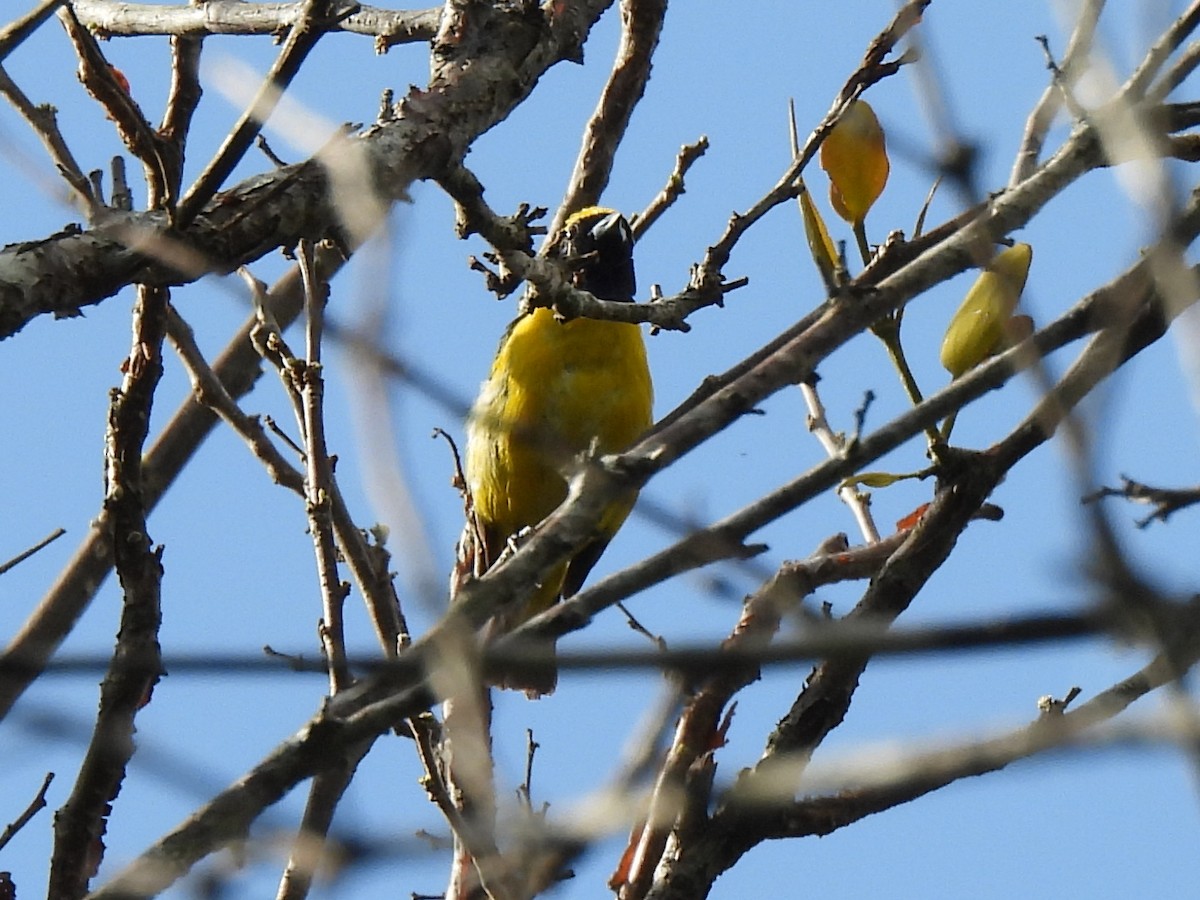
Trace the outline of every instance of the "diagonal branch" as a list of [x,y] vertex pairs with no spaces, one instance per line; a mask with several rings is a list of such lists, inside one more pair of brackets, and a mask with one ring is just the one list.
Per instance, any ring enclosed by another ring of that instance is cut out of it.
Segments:
[[1063,103],[1063,90],[1071,88],[1089,64],[1089,55],[1093,47],[1097,25],[1106,0],[1088,0],[1082,6],[1059,67],[1063,80],[1046,87],[1027,118],[1019,150],[1015,159],[1009,184],[1014,185],[1028,177],[1036,168],[1048,131]]
[[59,173],[74,193],[75,199],[89,219],[93,218],[100,208],[100,204],[87,177],[83,174],[58,125],[56,109],[48,104],[36,105],[30,100],[2,66],[0,66],[0,92],[32,127],[53,161]]
[[[828,781],[857,785],[831,794],[811,797],[759,811],[768,839],[828,834],[867,816],[913,800],[958,780],[998,771],[1012,763],[1050,750],[1072,746],[1090,746],[1095,726],[1118,715],[1138,698],[1170,683],[1177,676],[1179,657],[1160,654],[1141,670],[1071,710],[1048,713],[1029,726],[992,739],[967,742],[909,755],[881,769],[872,765],[859,772],[836,764],[827,775],[810,770],[817,784]],[[1196,641],[1195,611],[1193,607],[1190,645],[1184,652],[1184,661],[1191,666],[1200,658],[1200,642]]]
[[[888,622],[900,613],[949,552],[967,520],[963,515],[979,504],[1014,465],[1052,436],[1071,410],[1121,363],[1161,337],[1176,310],[1153,292],[1132,304],[1126,301],[1061,380],[1010,434],[984,454],[972,454],[959,471],[951,491],[943,489],[904,544],[872,584],[850,616],[882,616]],[[831,658],[818,667],[791,708],[771,736],[759,765],[741,774],[714,813],[704,835],[668,857],[671,864],[657,872],[655,888],[647,895],[658,900],[684,896],[717,875],[769,834],[758,829],[764,805],[795,789],[813,750],[843,718],[868,656]],[[1162,667],[1170,670],[1166,678],[1180,677],[1180,648],[1171,648]]]
[[582,144],[569,184],[549,229],[549,236],[544,252],[549,250],[570,212],[598,203],[609,180],[617,149],[622,141],[634,109],[644,94],[650,74],[652,56],[658,44],[667,8],[667,0],[621,0],[622,33],[615,61],[596,108],[585,128]]
[[67,0],[42,0],[36,7],[20,18],[0,29],[0,62],[1,62],[64,4]]
[[186,228],[222,185],[248,150],[308,55],[327,30],[327,22],[337,20],[346,11],[338,12],[340,0],[303,0],[296,19],[279,54],[249,106],[245,109],[213,158],[181,200],[173,218],[176,227]]
[[740,668],[721,664],[732,651],[752,656],[769,645],[787,611],[797,609],[818,586],[873,576],[905,538],[902,533],[885,540],[847,551],[843,534],[839,549],[820,552],[801,562],[786,564],[763,588],[747,600],[736,628],[713,656],[714,673],[698,682],[679,717],[674,739],[658,773],[646,818],[635,826],[627,854],[630,861],[628,873],[618,873],[620,900],[634,900],[646,895],[672,830],[687,821],[700,819],[710,799],[707,791],[698,796],[686,789],[686,782],[695,776],[696,765],[715,768],[713,756],[724,741],[720,717],[737,691],[761,677],[760,667],[749,665]]

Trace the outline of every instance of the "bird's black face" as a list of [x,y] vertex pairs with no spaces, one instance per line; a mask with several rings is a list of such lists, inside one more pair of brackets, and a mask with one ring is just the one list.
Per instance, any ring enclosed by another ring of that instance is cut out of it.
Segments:
[[636,292],[636,284],[633,261],[633,235],[626,219],[615,211],[597,208],[572,216],[565,225],[563,238],[559,245],[559,255],[573,263],[575,285],[603,300],[631,302]]

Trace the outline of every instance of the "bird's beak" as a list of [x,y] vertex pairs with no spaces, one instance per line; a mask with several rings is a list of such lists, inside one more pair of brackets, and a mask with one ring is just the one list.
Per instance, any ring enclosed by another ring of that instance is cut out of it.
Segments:
[[595,241],[599,242],[614,232],[618,233],[623,242],[632,245],[632,237],[627,224],[619,212],[613,212],[603,218],[592,227],[590,234]]

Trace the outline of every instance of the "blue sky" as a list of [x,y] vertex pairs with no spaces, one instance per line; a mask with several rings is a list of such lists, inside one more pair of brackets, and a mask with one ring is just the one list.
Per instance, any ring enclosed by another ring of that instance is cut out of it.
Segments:
[[[717,882],[712,896],[926,897],[1193,896],[1197,798],[1184,756],[1166,747],[1061,754],[957,785],[826,838],[761,846]],[[748,209],[788,165],[786,102],[794,97],[802,132],[814,126],[895,6],[885,0],[815,5],[768,1],[673,5],[645,99],[636,112],[604,201],[629,212],[642,208],[666,180],[679,146],[707,134],[713,146],[689,173],[686,193],[638,246],[640,297],[655,283],[673,293],[734,210]],[[300,501],[274,486],[235,436],[218,429],[151,519],[151,537],[165,545],[163,652],[317,652],[312,552]],[[106,399],[128,347],[128,292],[69,322],[36,321],[0,347],[0,411],[10,430],[0,449],[5,484],[3,559],[61,525],[69,535],[0,579],[0,635],[11,635],[52,581],[99,508]],[[316,708],[324,683],[316,676],[179,675],[167,676],[137,723],[141,749],[111,819],[103,879],[292,733]],[[873,662],[847,720],[816,757],[833,764],[841,755],[993,733],[1031,720],[1039,697],[1079,685],[1087,698],[1144,665],[1143,650],[1088,641],[1064,646]],[[435,185],[418,185],[381,238],[335,280],[332,310],[344,323],[364,322],[383,304],[382,340],[469,403],[515,304],[495,302],[464,260],[485,247],[453,238],[453,207]],[[1006,519],[973,525],[905,619],[916,624],[1078,608],[1089,596],[1079,494],[1060,447],[1049,446],[1017,468],[994,495]],[[393,543],[411,625],[427,628],[444,597],[421,587],[448,573],[461,513],[444,444],[429,439],[434,426],[462,436],[456,413],[399,384],[374,405],[352,358],[333,347],[328,360],[330,429],[342,484],[360,521],[401,523],[377,472],[399,463],[426,528],[410,553]],[[1046,34],[1056,54],[1067,42],[1054,4],[1022,0],[934,1],[921,32],[955,126],[981,149],[980,185],[998,191],[1006,182],[1022,124],[1049,77],[1035,35]],[[691,319],[692,332],[648,338],[659,415],[795,321],[823,297],[794,205],[777,210],[739,246],[726,272],[751,284]],[[522,776],[526,727],[537,736],[536,798],[563,812],[606,782],[634,725],[663,689],[658,674],[565,677],[557,695],[536,703],[505,695],[499,700],[495,742],[502,781],[512,790]],[[1101,480],[1114,484],[1119,473],[1171,486],[1198,482],[1194,315],[1130,366],[1087,407]],[[573,165],[580,133],[614,53],[618,22],[611,11],[592,34],[585,66],[559,65],[509,120],[480,138],[468,159],[496,210],[557,203]],[[797,392],[784,392],[651,482],[647,496],[701,523],[724,516],[822,460]],[[1043,323],[1132,262],[1152,231],[1113,173],[1099,171],[1072,187],[1018,236],[1036,249],[1023,303]],[[338,827],[402,850],[313,893],[315,897],[366,898],[441,890],[445,860],[419,852],[414,829],[443,830],[420,788],[412,746],[394,737],[376,746],[341,809]],[[97,676],[43,678],[0,726],[0,821],[11,821],[52,769],[51,810],[64,802],[91,727]],[[328,123],[372,121],[381,89],[424,82],[428,53],[417,45],[374,57],[367,39],[339,34],[323,41],[295,84],[294,100]],[[932,179],[925,163],[933,142],[912,78],[902,73],[868,93],[893,148],[892,181],[867,220],[872,240],[911,226]],[[52,102],[84,170],[103,167],[120,146],[78,85],[62,29],[51,22],[4,64],[36,102]],[[43,238],[76,217],[55,200],[55,176],[26,127],[7,109],[0,111],[0,241]],[[639,619],[670,642],[721,639],[755,580],[729,569],[736,598],[713,596],[698,575],[656,587],[630,602]],[[878,426],[903,409],[904,400],[880,344],[864,335],[820,367],[822,395],[836,428],[848,428],[866,389],[878,395],[868,425]],[[809,669],[777,668],[741,695],[728,746],[718,755],[720,781],[752,763]],[[1140,532],[1130,525],[1143,511],[1112,505],[1123,541],[1160,586],[1195,590],[1195,512]],[[264,71],[274,51],[267,39],[222,39],[206,45],[205,96],[189,152],[194,175],[237,113],[213,86],[236,62]],[[936,357],[944,326],[974,275],[967,273],[918,299],[905,317],[905,349],[927,393],[947,381]],[[854,522],[831,493],[763,530],[764,566],[803,555]],[[212,278],[174,297],[212,357],[249,311],[239,283]],[[1100,41],[1117,73],[1124,73],[1179,3],[1112,4]],[[1037,390],[1019,380],[960,416],[954,437],[965,446],[986,447],[1025,414]],[[163,106],[165,40],[149,37],[104,45],[153,119]],[[25,897],[42,889],[52,820],[45,811],[0,854]],[[102,655],[112,648],[120,591],[106,583],[63,652]],[[596,571],[602,576],[674,540],[635,513]],[[620,830],[580,863],[559,897],[600,897],[625,835]],[[903,483],[876,494],[873,507],[883,529],[928,498],[928,483]],[[277,846],[235,879],[232,896],[267,896],[278,874]],[[641,646],[614,611],[565,644]],[[275,377],[268,373],[242,407],[293,424]],[[160,427],[190,388],[170,356],[154,419]],[[375,638],[353,602],[347,626],[352,649],[370,655]],[[910,443],[874,467],[905,471],[923,465],[923,447]],[[300,789],[263,822],[287,830],[304,803]],[[958,211],[958,198],[943,190],[929,213],[933,225]],[[276,255],[253,267],[268,282],[286,267]],[[857,595],[834,589],[820,594],[843,613]],[[272,135],[277,153],[298,160],[306,151]],[[267,160],[251,155],[236,179],[268,168]],[[814,169],[808,180],[826,212],[824,178]],[[1060,372],[1076,349],[1051,359]],[[302,124],[319,144],[320,124]],[[1181,191],[1195,181],[1179,169]]]

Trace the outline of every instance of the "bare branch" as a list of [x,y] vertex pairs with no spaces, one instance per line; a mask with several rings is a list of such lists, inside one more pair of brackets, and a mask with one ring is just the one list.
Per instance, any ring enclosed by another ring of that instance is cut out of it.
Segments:
[[1060,66],[1063,83],[1048,85],[1027,118],[1023,136],[1009,182],[1010,186],[1015,185],[1029,176],[1037,166],[1047,133],[1063,102],[1062,88],[1069,89],[1089,64],[1089,56],[1094,42],[1096,28],[1106,0],[1088,0],[1081,7]]
[[[167,217],[159,212],[119,218],[84,233],[74,227],[43,241],[13,245],[0,250],[0,340],[17,332],[33,317],[42,314],[71,315],[116,293],[136,278],[150,284],[177,284],[191,281],[210,271],[228,272],[278,247],[293,248],[302,236],[316,238],[340,232],[338,208],[329,195],[330,182],[320,163],[311,161],[246,180],[207,205],[184,236],[170,233]],[[563,7],[547,24],[505,7],[481,7],[482,14],[470,18],[460,53],[440,68],[426,90],[413,89],[401,103],[397,118],[352,141],[363,153],[369,181],[382,198],[401,198],[415,179],[439,176],[449,161],[460,160],[476,137],[506,117],[521,102],[549,67],[573,56],[592,22],[606,5],[605,0],[579,0]],[[189,259],[204,265],[184,266],[177,257],[159,259],[163,247],[185,243]]]
[[617,149],[623,139],[635,106],[642,97],[650,74],[652,56],[659,40],[667,7],[667,0],[621,0],[622,33],[613,67],[595,110],[584,131],[583,141],[571,179],[549,229],[549,239],[543,249],[543,255],[552,247],[568,215],[578,209],[597,204],[609,179]]
[[[108,0],[73,0],[72,4],[81,21],[92,31],[105,36],[165,35],[200,38],[215,34],[276,35],[292,28],[302,15],[301,10],[295,2],[245,2],[241,0],[206,0],[202,6],[183,6],[119,3]],[[441,10],[437,7],[421,10],[391,10],[365,5],[331,25],[331,29],[374,37],[381,52],[396,44],[430,41],[436,33]]]
[[51,895],[64,898],[81,898],[104,854],[103,837],[111,805],[123,785],[127,763],[134,751],[134,717],[148,702],[162,671],[158,632],[161,621],[161,548],[154,548],[147,531],[148,505],[145,498],[142,459],[154,394],[162,374],[162,346],[166,328],[167,290],[141,287],[134,315],[134,339],[121,389],[113,392],[106,445],[106,510],[109,514],[114,561],[124,594],[116,649],[101,688],[100,707],[92,737],[70,797],[55,817],[49,886]]
[[49,154],[57,169],[75,195],[77,201],[90,219],[96,215],[100,205],[99,200],[67,144],[58,126],[56,109],[47,105],[35,106],[4,69],[0,66],[0,92],[33,128]]
[[172,205],[178,193],[182,163],[181,146],[168,142],[153,128],[114,67],[107,60],[91,32],[84,28],[69,5],[59,12],[59,18],[66,29],[80,62],[79,77],[87,91],[104,109],[107,117],[115,123],[119,136],[131,153],[142,162],[151,199],[149,209]]
[[[1087,748],[1104,742],[1105,736],[1095,730],[1097,725],[1117,715],[1139,697],[1170,682],[1175,665],[1161,655],[1138,672],[1072,710],[1064,710],[1065,704],[1053,704],[1054,713],[1046,714],[1027,727],[1002,736],[981,741],[967,741],[892,759],[889,765],[834,766],[832,771],[808,770],[813,791],[838,784],[855,785],[827,795],[778,804],[767,802],[758,811],[756,821],[763,821],[771,838],[829,834],[866,816],[911,801],[955,781],[1000,770],[1014,762],[1043,752],[1074,746]],[[1198,657],[1194,638],[1188,656],[1193,665]]]
[[1149,50],[1130,77],[1122,89],[1122,95],[1125,99],[1136,102],[1147,96],[1151,90],[1152,82],[1170,56],[1200,25],[1200,3],[1192,2],[1185,11],[1178,16]]
[[173,218],[177,227],[187,227],[218,190],[249,148],[308,55],[327,28],[327,22],[336,21],[348,11],[341,8],[341,0],[303,0],[296,19],[280,52],[255,96],[208,165],[182,199]]
[[0,564],[0,575],[4,574],[22,562],[35,554],[66,533],[65,529],[60,527],[56,529],[36,544],[20,553],[16,556]]
[[4,59],[50,17],[67,0],[42,0],[35,7],[23,16],[0,30],[0,63]]
[[1200,503],[1200,486],[1185,488],[1163,488],[1151,486],[1121,475],[1122,486],[1118,488],[1103,487],[1094,493],[1083,498],[1083,503],[1090,503],[1109,496],[1121,497],[1136,503],[1142,503],[1153,507],[1153,512],[1136,522],[1138,528],[1144,528],[1155,521],[1166,522],[1173,513],[1193,505]]
[[301,274],[306,300],[306,359],[292,371],[303,407],[303,428],[306,467],[305,484],[305,504],[317,562],[318,583],[321,589],[323,616],[320,631],[329,667],[331,695],[349,686],[351,680],[347,664],[343,618],[343,607],[350,585],[340,582],[332,518],[332,500],[333,466],[328,449],[324,417],[324,379],[322,358],[325,306],[328,301],[328,285],[317,274],[313,248],[305,241],[299,249]]
[[[704,757],[710,758],[724,742],[720,715],[737,691],[758,679],[760,673],[754,665],[741,670],[722,667],[720,671],[696,684],[680,716],[670,749],[659,772],[645,820],[636,825],[631,839],[629,871],[618,876],[620,900],[633,900],[646,895],[671,833],[689,814],[695,817],[708,807],[710,800],[707,790],[699,794],[685,790],[685,781]],[[718,665],[726,650],[752,653],[769,645],[785,613],[798,607],[819,584],[870,576],[884,564],[890,554],[904,542],[903,533],[883,544],[877,543],[851,551],[821,553],[801,563],[789,564],[747,602],[736,628],[713,658]]]
[[37,813],[47,805],[46,796],[53,778],[55,777],[53,773],[47,773],[43,780],[42,784],[35,796],[23,812],[0,833],[0,850],[4,847]]
[[709,145],[708,138],[702,135],[696,142],[682,146],[676,158],[675,166],[665,186],[643,211],[633,216],[630,221],[635,240],[639,240],[658,219],[685,191],[685,176],[692,166],[707,150]]
[[[0,681],[0,718],[5,716],[75,624],[113,566],[111,513],[105,508],[92,522],[86,537],[23,627],[14,635],[0,656],[0,662],[18,666],[21,672]],[[178,476],[217,421],[214,414],[191,397],[182,404],[147,453],[142,465],[143,497],[148,512],[155,507],[167,488]],[[248,392],[259,376],[261,361],[248,337],[255,321],[252,317],[232,340],[212,368],[233,398]],[[277,322],[285,325],[296,318],[303,306],[298,272],[292,270],[267,296],[268,306]],[[323,264],[332,272],[342,263],[336,254],[324,257]]]

